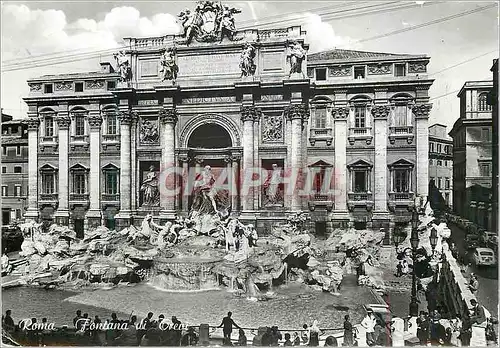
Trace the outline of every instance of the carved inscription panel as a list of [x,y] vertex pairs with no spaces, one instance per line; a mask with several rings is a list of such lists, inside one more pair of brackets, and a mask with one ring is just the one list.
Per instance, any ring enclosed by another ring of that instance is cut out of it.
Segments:
[[191,76],[214,75],[240,74],[241,72],[239,67],[240,53],[213,54],[186,56],[178,56],[179,76]]

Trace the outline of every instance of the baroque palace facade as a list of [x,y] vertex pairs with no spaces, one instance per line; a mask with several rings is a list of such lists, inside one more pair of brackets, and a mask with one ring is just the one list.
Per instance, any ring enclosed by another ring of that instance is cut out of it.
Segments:
[[[425,75],[430,57],[334,49],[309,55],[304,31],[298,26],[269,30],[234,30],[233,10],[224,5],[221,10],[197,7],[195,14],[213,12],[222,19],[210,29],[210,21],[196,23],[198,30],[193,31],[193,21],[184,20],[190,13],[179,14],[184,26],[184,34],[150,38],[126,38],[126,49],[115,56],[117,63],[116,71],[110,63],[101,63],[101,70],[96,72],[42,76],[28,81],[31,93],[24,99],[28,106],[29,188],[27,217],[49,219],[72,226],[81,234],[86,228],[101,224],[119,228],[141,222],[145,215],[151,214],[162,222],[189,212],[192,201],[191,194],[168,195],[169,184],[188,192],[193,185],[193,178],[164,178],[162,174],[174,166],[199,173],[208,164],[217,176],[224,169],[228,169],[226,204],[232,213],[246,221],[253,221],[259,231],[264,232],[292,212],[308,211],[318,234],[339,226],[391,229],[408,223],[416,195],[426,197],[428,188],[428,120],[430,109],[428,91],[433,81]],[[309,173],[310,189],[304,194],[296,190],[287,195],[287,184],[279,184],[276,192],[269,195],[267,184],[242,192],[245,169],[259,167],[282,174],[297,168]],[[332,173],[333,180],[326,179]]]

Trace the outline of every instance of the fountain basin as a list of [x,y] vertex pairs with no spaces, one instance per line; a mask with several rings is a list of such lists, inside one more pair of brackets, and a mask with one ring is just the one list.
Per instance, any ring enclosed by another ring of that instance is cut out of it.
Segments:
[[212,290],[218,288],[218,281],[217,277],[212,271],[215,265],[221,261],[220,259],[210,258],[194,258],[185,257],[181,258],[159,258],[155,259],[153,267],[153,277],[150,279],[149,284],[161,290],[174,291],[189,291]]

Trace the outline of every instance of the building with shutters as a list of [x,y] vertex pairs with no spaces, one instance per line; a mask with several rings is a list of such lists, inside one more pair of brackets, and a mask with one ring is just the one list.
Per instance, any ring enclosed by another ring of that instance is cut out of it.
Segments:
[[446,125],[440,124],[434,124],[429,127],[429,181],[433,181],[441,194],[447,205],[452,209],[453,177],[453,140],[448,136]]

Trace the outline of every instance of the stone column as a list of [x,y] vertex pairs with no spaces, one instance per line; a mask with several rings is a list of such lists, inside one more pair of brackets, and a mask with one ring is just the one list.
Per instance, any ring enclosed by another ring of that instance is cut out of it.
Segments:
[[68,152],[69,142],[69,129],[71,120],[68,114],[67,105],[66,105],[65,110],[60,109],[59,114],[56,120],[58,127],[58,180],[58,208],[54,215],[55,221],[56,223],[67,226],[69,223],[69,170],[68,166],[69,162]]
[[139,119],[138,117],[133,117],[131,124],[131,210],[133,215],[136,212],[138,201],[139,190],[137,186],[139,178],[138,174],[137,163],[137,141],[138,127],[137,127]]
[[90,166],[89,195],[90,207],[85,216],[87,228],[94,228],[101,225],[102,217],[100,203],[100,179],[101,175],[100,164],[100,141],[102,118],[99,112],[98,106],[95,106],[90,112],[88,118],[88,122],[90,130]]
[[388,127],[387,122],[387,118],[391,108],[387,105],[380,105],[372,108],[372,113],[374,120],[374,141],[375,153],[374,174],[375,184],[373,192],[374,192],[374,215],[378,213],[386,214],[388,213],[387,206],[387,174],[388,170],[387,165],[387,140],[388,136],[387,131]]
[[163,108],[159,114],[163,129],[163,144],[160,171],[159,192],[160,190],[160,205],[162,209],[161,215],[167,219],[175,217],[175,201],[176,197],[173,194],[175,187],[175,172],[170,169],[176,166],[175,157],[175,126],[178,119],[175,108]]
[[[347,133],[348,129],[347,124],[347,120],[349,113],[349,107],[344,106],[342,107],[336,107],[331,110],[334,117],[334,144],[335,148],[334,157],[334,173],[333,177],[335,194],[334,192],[334,209],[336,214],[343,214],[347,215],[347,199],[348,183],[346,155],[347,137]],[[341,219],[346,217],[340,215],[336,217]]]
[[291,121],[291,140],[290,163],[291,161],[290,169],[291,171],[289,185],[293,186],[287,188],[289,194],[291,194],[291,204],[290,209],[293,211],[299,211],[302,209],[301,198],[299,194],[299,189],[298,185],[302,179],[302,127],[304,116],[306,112],[306,108],[304,104],[295,104],[287,107],[286,112],[287,116]]
[[189,176],[189,158],[186,154],[182,154],[179,156],[179,160],[182,164],[183,178],[181,195],[181,199],[182,211],[187,214],[188,212],[188,199],[190,194],[191,188],[191,179]]
[[[303,170],[306,170],[307,166],[307,158],[308,136],[308,129],[309,113],[304,114],[302,129],[301,150],[301,165]],[[308,210],[308,203],[307,199],[303,199],[302,202],[302,209],[306,211]],[[307,173],[307,177],[304,177],[304,180],[311,180],[310,176],[309,178],[310,173]]]
[[120,211],[115,217],[118,227],[119,228],[123,228],[131,224],[131,149],[130,126],[135,116],[130,110],[119,111],[118,115],[120,122]]
[[[284,119],[285,125],[285,144],[287,148],[286,158],[285,163],[285,176],[288,176],[290,172],[291,164],[291,138],[292,140],[291,131],[291,122],[289,118],[285,115]],[[285,186],[284,197],[284,206],[287,210],[291,208],[291,197],[288,193],[288,190]]]
[[416,134],[416,178],[417,176],[416,185],[416,195],[423,197],[424,201],[426,201],[428,194],[428,151],[429,147],[428,132],[428,120],[430,111],[432,107],[432,104],[418,104],[413,107],[412,110],[415,116]]
[[233,180],[232,161],[232,157],[228,155],[224,157],[224,161],[226,164],[227,182],[228,198],[228,202],[231,206],[232,202],[233,190],[233,186],[232,184]]
[[250,173],[254,164],[254,131],[253,126],[256,110],[254,106],[241,106],[241,119],[243,123],[243,137],[242,141],[243,145],[243,167],[241,172],[242,194],[242,209],[244,212],[254,210],[254,193],[253,187],[249,187],[249,182],[251,178]]
[[[259,153],[259,149],[260,129],[259,124],[260,126],[261,110],[257,108],[254,117],[253,131],[254,147],[253,151],[254,157],[253,168],[260,168]],[[261,193],[261,187],[256,187],[254,191],[254,209],[259,209],[260,205]]]
[[238,155],[233,155],[232,158],[232,182],[231,180],[232,188],[231,206],[233,212],[241,210],[238,204],[238,194],[239,196],[238,187],[238,176],[239,178],[238,161],[240,160],[240,156]]
[[28,198],[28,206],[24,218],[36,220],[39,216],[38,203],[38,177],[39,179],[38,170],[38,130],[40,122],[36,115],[32,116],[30,115],[28,120],[26,121],[28,129],[28,191],[29,189]]

